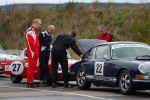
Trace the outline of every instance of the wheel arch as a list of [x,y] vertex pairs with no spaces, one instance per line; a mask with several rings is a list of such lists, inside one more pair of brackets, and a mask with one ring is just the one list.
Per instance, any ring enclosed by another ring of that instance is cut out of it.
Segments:
[[118,70],[117,75],[117,86],[119,86],[118,80],[119,82],[119,77],[120,73],[124,70],[128,70],[127,71],[129,70],[125,68],[122,68]]
[[[84,69],[86,68],[82,65],[78,65],[75,71],[75,77],[77,73],[76,73],[80,67],[84,68]],[[86,69],[85,72],[86,74]]]

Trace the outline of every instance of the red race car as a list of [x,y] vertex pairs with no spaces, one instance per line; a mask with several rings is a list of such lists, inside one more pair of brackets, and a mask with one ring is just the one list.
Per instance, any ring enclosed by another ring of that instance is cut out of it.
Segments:
[[[2,60],[0,64],[1,64],[4,74],[10,75],[10,78],[13,83],[20,83],[22,80],[22,78],[27,78],[27,74],[28,62],[28,58],[26,54],[26,49],[24,49],[19,58],[20,59],[12,60]],[[47,78],[48,85],[49,84],[51,84],[51,73],[52,73],[51,66],[51,52],[50,54],[50,58],[48,63],[49,71],[50,73],[48,73]],[[68,73],[70,70],[70,66],[74,63],[78,61],[74,59],[71,59],[71,57],[67,51],[68,63]],[[58,80],[63,80],[62,75],[62,70],[60,64],[58,67]],[[36,69],[34,76],[34,79],[39,80],[39,66],[37,66]],[[70,75],[69,80],[75,80],[73,77],[72,79]]]

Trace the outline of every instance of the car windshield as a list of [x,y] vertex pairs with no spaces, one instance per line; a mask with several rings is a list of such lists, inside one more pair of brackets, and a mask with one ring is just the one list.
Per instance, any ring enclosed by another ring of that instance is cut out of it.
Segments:
[[148,45],[134,44],[126,44],[122,45],[113,45],[112,48],[112,57],[115,58],[124,58],[135,57],[147,55],[150,55],[150,47]]

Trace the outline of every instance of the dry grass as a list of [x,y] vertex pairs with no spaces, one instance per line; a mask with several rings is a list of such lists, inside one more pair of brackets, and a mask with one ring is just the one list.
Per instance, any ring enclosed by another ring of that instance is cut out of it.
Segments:
[[[4,11],[0,10],[0,42],[4,49],[23,49],[26,47],[25,34],[25,33],[27,29],[31,25],[32,21],[34,18],[38,18],[42,19],[42,26],[38,31],[38,33],[46,30],[49,24],[53,24],[56,28],[56,30],[54,34],[54,38],[52,42],[53,42],[58,34],[63,33],[68,33],[73,30],[77,31],[78,35],[77,34],[77,39],[96,39],[99,34],[99,32],[98,27],[103,24],[107,27],[108,32],[113,34],[115,38],[115,41],[133,41],[144,42],[148,44],[150,44],[150,34],[149,36],[150,30],[150,7],[147,5],[136,6],[131,8],[130,7],[118,8],[116,6],[106,5],[105,7],[101,7],[99,6],[95,3],[94,5],[90,6],[83,6],[83,5],[78,8],[77,9],[74,3],[71,4],[68,4],[68,6],[64,8],[60,8],[56,7],[50,9],[46,8],[38,8],[34,6],[30,9],[19,9],[13,8],[8,11]],[[80,59],[71,51],[73,50],[69,50],[74,59]]]

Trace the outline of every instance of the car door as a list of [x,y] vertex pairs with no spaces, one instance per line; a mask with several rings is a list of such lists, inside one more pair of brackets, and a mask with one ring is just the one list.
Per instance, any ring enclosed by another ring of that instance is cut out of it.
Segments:
[[87,70],[86,69],[86,73],[90,75],[94,75],[94,68],[95,54],[95,48],[90,49],[87,53],[86,51],[86,55],[85,53],[82,59],[84,61],[83,66],[85,66]]
[[111,59],[111,54],[110,45],[108,44],[106,45],[101,45],[96,47],[95,52],[95,57],[94,64],[95,62],[94,67],[94,73],[97,79],[98,78],[102,80],[103,81],[107,81],[105,82],[109,81],[112,81],[113,79],[113,77],[112,76],[114,71],[113,66],[113,61]]

